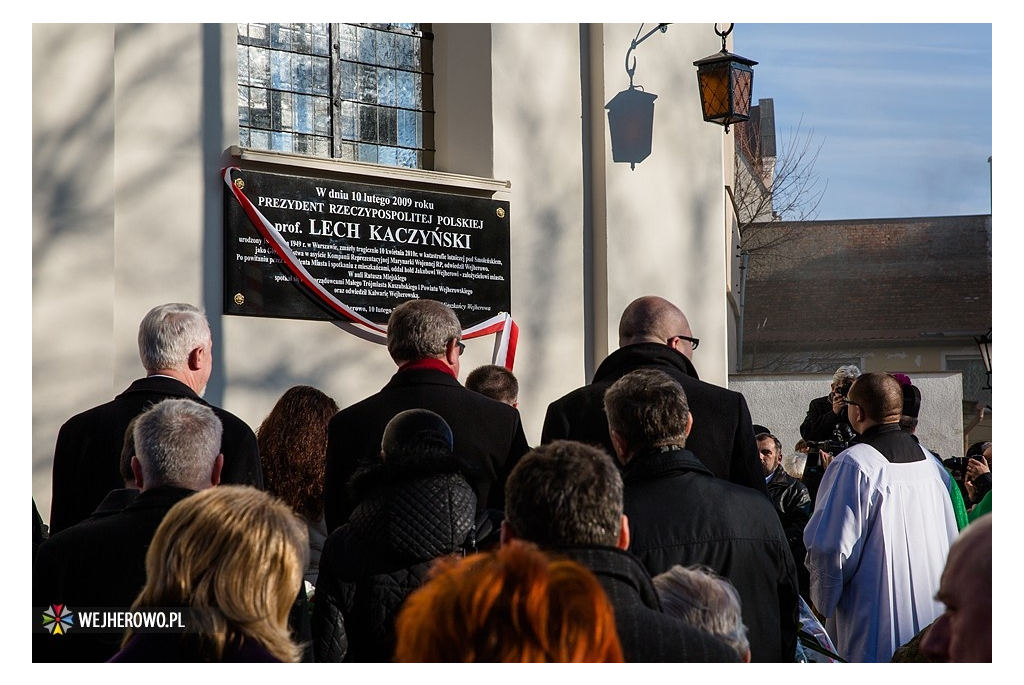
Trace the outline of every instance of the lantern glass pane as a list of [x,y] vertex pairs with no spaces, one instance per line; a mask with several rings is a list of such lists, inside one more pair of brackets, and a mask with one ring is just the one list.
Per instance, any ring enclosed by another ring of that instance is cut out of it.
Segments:
[[719,122],[729,114],[729,70],[727,64],[717,64],[701,68],[698,73],[701,101],[705,121]]

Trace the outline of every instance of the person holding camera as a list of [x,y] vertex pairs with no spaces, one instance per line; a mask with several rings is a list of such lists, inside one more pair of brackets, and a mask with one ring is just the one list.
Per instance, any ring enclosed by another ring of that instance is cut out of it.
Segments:
[[844,400],[854,380],[861,375],[860,369],[854,364],[839,367],[834,374],[829,394],[823,397],[816,398],[810,402],[805,418],[800,427],[800,434],[803,439],[809,441],[821,441],[834,440],[847,443],[854,434],[847,416]]

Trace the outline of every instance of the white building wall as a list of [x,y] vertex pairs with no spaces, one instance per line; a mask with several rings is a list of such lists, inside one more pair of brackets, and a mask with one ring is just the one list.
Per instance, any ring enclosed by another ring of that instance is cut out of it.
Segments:
[[[44,519],[48,519],[52,452],[58,429],[67,417],[111,398],[143,373],[135,348],[138,322],[150,307],[166,301],[187,301],[205,306],[213,329],[215,369],[206,397],[256,427],[287,388],[300,383],[320,387],[344,407],[379,389],[395,371],[384,347],[353,336],[329,323],[222,315],[222,166],[234,162],[225,151],[237,142],[234,25],[38,25],[33,25],[33,310],[32,491]],[[595,128],[593,140],[583,140],[580,25],[574,24],[435,25],[437,170],[510,181],[512,314],[522,330],[515,368],[522,387],[520,404],[528,440],[536,445],[548,402],[586,382],[586,349],[616,348],[618,314],[631,299],[644,294],[660,294],[682,305],[702,346],[693,359],[703,379],[725,384],[727,367],[726,240],[722,129],[701,120],[693,61],[720,48],[709,25],[676,25],[640,46],[636,81],[657,94],[653,153],[635,169],[612,163],[603,104],[629,84],[622,62],[637,25],[593,26],[599,63],[591,65],[600,86],[588,110]],[[603,318],[585,312],[584,231],[585,183],[607,229],[607,285],[599,283]],[[463,360],[463,377],[476,365],[489,363],[493,339],[471,340]],[[584,145],[594,150],[596,173],[584,177]],[[302,169],[272,170],[302,175]]]
[[[799,430],[811,401],[828,393],[832,378],[831,374],[743,374],[730,376],[730,388],[743,394],[747,401],[753,422],[769,428],[782,442],[784,454],[791,454],[800,436]],[[960,372],[917,373],[911,377],[914,385],[921,389],[922,403],[917,434],[922,445],[937,452],[944,458],[963,454],[962,387]]]

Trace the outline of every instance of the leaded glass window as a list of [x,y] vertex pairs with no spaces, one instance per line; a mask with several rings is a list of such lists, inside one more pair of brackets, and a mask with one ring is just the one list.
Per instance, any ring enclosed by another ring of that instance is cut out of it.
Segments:
[[271,24],[238,24],[238,99],[240,146],[412,168],[433,168],[433,136],[431,34],[421,24]]

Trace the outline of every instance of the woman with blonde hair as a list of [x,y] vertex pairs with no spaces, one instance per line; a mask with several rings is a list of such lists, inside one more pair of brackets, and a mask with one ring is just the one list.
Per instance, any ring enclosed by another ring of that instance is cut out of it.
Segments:
[[292,641],[288,625],[289,613],[299,592],[308,552],[306,527],[285,503],[250,486],[217,486],[191,495],[171,508],[157,530],[146,556],[147,581],[131,610],[184,608],[185,630],[178,633],[126,632],[121,651],[110,660],[117,662],[184,662],[207,661],[236,662],[298,662],[302,649]]
[[434,567],[430,579],[408,597],[396,621],[397,640],[395,662],[479,662],[502,663],[548,662],[555,663],[621,663],[623,659],[612,607],[599,581],[587,568],[572,560],[548,556],[531,543],[515,540],[492,552],[477,553],[460,559],[444,558]]

